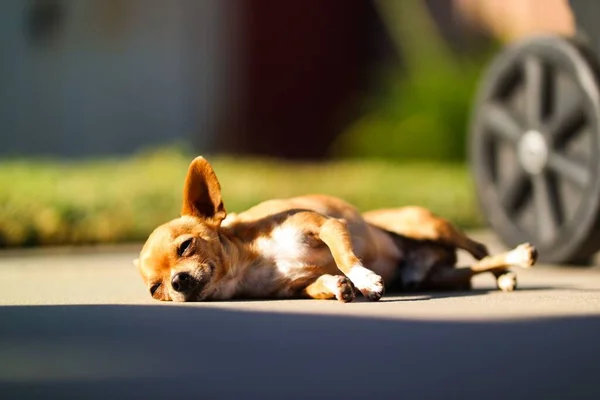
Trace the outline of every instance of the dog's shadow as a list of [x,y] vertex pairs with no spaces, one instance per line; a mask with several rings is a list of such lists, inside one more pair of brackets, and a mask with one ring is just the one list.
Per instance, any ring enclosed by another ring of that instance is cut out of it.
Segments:
[[[437,291],[427,290],[410,292],[399,290],[393,290],[387,291],[385,297],[380,300],[380,302],[408,302],[432,300],[451,298],[456,298],[486,295],[496,293],[502,293],[501,290],[494,288],[474,288],[476,289],[464,290],[457,290],[453,291],[449,290]],[[569,286],[527,286],[527,287],[515,289],[515,292],[545,291],[562,289],[565,290],[578,290],[580,289]],[[363,298],[359,298],[358,301],[367,301]],[[509,295],[511,293],[505,293]]]
[[[404,291],[397,289],[387,290],[383,298],[377,302],[372,302],[358,293],[352,303],[370,303],[374,304],[381,303],[409,302],[422,301],[450,298],[455,298],[485,295],[495,293],[501,293],[501,290],[494,288],[478,288],[467,290],[445,290],[435,291],[431,290],[415,291]],[[581,290],[578,288],[563,286],[528,286],[528,287],[516,289],[517,292],[539,291],[554,290],[558,289]],[[241,298],[239,299],[233,299],[226,301],[229,303],[237,303],[235,302],[246,303],[251,302],[264,303],[266,299],[258,298]],[[280,300],[267,300],[270,302],[276,302],[280,301],[285,302],[290,301],[285,298]],[[297,299],[310,301],[310,299]]]
[[[434,300],[449,298],[457,298],[487,295],[497,293],[505,293],[496,288],[490,287],[488,288],[477,288],[466,290],[440,290],[404,291],[400,289],[395,289],[387,290],[383,298],[377,302],[372,302],[358,293],[352,303],[369,303],[373,304],[382,303],[411,302]],[[590,291],[596,291],[583,289],[571,286],[528,286],[515,289],[515,293],[524,292],[559,290]],[[244,298],[240,299],[227,300],[229,302],[265,302],[265,299]],[[281,299],[283,300],[268,300],[271,302],[283,301],[284,302],[289,300]],[[506,296],[512,293],[507,291]]]

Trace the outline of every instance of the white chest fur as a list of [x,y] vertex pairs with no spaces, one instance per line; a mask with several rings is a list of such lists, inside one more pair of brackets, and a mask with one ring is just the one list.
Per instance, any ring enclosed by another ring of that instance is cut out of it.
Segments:
[[303,239],[303,233],[295,227],[291,226],[281,226],[274,229],[269,236],[259,238],[256,243],[257,249],[266,262],[270,262],[274,263],[278,272],[288,278],[292,279],[297,278],[303,275],[305,270],[308,247]]

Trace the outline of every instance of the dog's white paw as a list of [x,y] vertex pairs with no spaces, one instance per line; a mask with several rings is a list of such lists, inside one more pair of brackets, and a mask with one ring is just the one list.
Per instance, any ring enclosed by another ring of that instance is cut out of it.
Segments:
[[354,288],[352,283],[347,277],[343,276],[337,276],[335,284],[335,291],[336,299],[343,302],[352,302],[355,297]]
[[372,301],[378,301],[383,295],[385,290],[383,280],[380,276],[361,265],[355,265],[347,275],[348,277],[360,292],[367,298]]
[[507,257],[507,264],[518,266],[524,268],[528,268],[534,265],[538,257],[538,253],[536,249],[531,243],[525,243],[518,246],[509,253]]
[[509,292],[514,291],[517,287],[517,278],[515,273],[511,272],[507,272],[497,277],[497,287],[501,290],[505,292]]

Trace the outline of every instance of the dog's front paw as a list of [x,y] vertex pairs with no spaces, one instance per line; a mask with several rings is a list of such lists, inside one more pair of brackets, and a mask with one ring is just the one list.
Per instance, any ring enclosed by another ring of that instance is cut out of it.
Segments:
[[337,300],[344,302],[352,302],[355,297],[354,288],[352,283],[347,277],[343,276],[337,277],[335,296]]
[[363,266],[358,265],[353,267],[347,276],[361,293],[367,298],[372,301],[378,301],[383,295],[385,290],[383,280],[381,277]]

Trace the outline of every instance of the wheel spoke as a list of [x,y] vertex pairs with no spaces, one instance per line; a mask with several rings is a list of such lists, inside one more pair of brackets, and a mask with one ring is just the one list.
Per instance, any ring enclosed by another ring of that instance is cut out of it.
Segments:
[[550,82],[547,69],[543,65],[541,60],[532,56],[528,56],[524,62],[526,102],[525,102],[527,123],[531,129],[539,129],[543,117],[545,112],[544,108],[550,91],[549,86]]
[[491,102],[485,106],[483,112],[486,123],[492,132],[495,135],[512,143],[516,143],[520,137],[523,130],[520,125],[508,111],[499,104]]
[[555,148],[562,148],[567,144],[569,140],[573,138],[579,134],[586,123],[586,117],[583,103],[581,98],[579,97],[567,103],[559,110],[557,110],[553,118],[548,125],[547,130],[549,133]]
[[533,201],[535,212],[535,217],[537,234],[536,235],[540,242],[545,243],[551,242],[557,235],[559,227],[559,211],[557,205],[545,174],[537,174],[532,176],[533,192]]
[[525,199],[528,187],[529,181],[528,175],[519,166],[510,178],[508,178],[508,182],[503,185],[500,190],[500,202],[505,210],[509,212],[518,210],[522,206]]
[[585,188],[590,180],[590,174],[589,172],[582,163],[555,152],[549,154],[548,163],[548,167],[558,175],[567,179],[581,188]]

